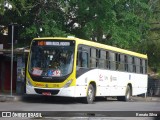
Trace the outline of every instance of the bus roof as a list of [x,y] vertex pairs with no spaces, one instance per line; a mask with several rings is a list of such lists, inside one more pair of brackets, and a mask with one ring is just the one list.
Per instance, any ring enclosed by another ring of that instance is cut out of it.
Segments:
[[99,48],[105,49],[108,50],[115,52],[116,52],[129,55],[138,57],[142,58],[147,59],[147,55],[131,51],[115,47],[108,45],[103,44],[96,42],[82,39],[78,38],[73,38],[75,37],[70,38],[60,37],[43,37],[41,38],[35,38],[32,40],[47,40],[54,39],[69,40],[75,40],[78,44],[82,44],[92,46]]

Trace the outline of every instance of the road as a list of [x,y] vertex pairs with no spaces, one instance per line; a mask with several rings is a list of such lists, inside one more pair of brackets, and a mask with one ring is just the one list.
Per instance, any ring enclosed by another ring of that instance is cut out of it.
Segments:
[[[158,110],[159,112],[160,110],[160,102],[150,102],[136,101],[126,102],[118,101],[115,99],[110,99],[106,101],[104,98],[100,98],[95,100],[94,104],[86,104],[82,103],[80,99],[64,98],[58,97],[38,96],[32,96],[26,97],[25,95],[21,101],[7,102],[0,102],[0,111],[13,111],[18,112],[31,111],[29,112],[38,111],[43,112],[42,113],[42,115],[53,119],[51,116],[60,117],[67,117],[65,116],[72,117],[77,117],[74,119],[81,119],[82,117],[88,120],[88,118],[99,119],[107,119],[106,117],[111,116],[108,119],[118,120],[129,119],[126,117],[131,117],[135,116],[137,120],[143,120],[141,117],[136,117],[136,114],[140,114],[140,115],[144,114],[148,111],[150,111],[156,114]],[[150,117],[142,117],[145,118],[144,120],[148,120],[153,119]],[[151,113],[146,113],[149,114],[153,114]],[[46,111],[44,112],[41,111]]]

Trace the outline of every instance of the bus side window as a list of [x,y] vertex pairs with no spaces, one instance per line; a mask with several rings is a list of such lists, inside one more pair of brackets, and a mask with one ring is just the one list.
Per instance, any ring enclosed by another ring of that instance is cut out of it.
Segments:
[[115,70],[116,68],[116,66],[115,55],[116,54],[110,51],[109,54],[109,58],[111,70]]
[[132,72],[136,73],[136,68],[135,61],[135,57],[132,57],[132,62],[133,68]]
[[100,55],[99,58],[99,68],[105,68],[106,64],[106,51],[102,50],[98,51],[100,52],[99,55]]
[[128,58],[126,54],[124,57],[125,67],[125,71],[128,72]]
[[133,71],[132,61],[132,57],[130,56],[128,56],[128,66],[129,64],[128,69],[129,72],[133,72],[132,69]]
[[124,55],[122,54],[120,54],[120,62],[119,69],[120,71],[124,71],[125,69],[125,68]]
[[148,62],[147,64],[148,61],[147,60],[143,60],[144,73],[145,74],[147,74],[147,70]]
[[83,51],[78,51],[77,56],[78,57],[77,60],[77,66],[79,67],[83,67],[87,68],[88,66],[88,53]]
[[91,48],[90,51],[90,68],[96,68],[96,49],[95,48]]
[[77,54],[77,59],[76,64],[79,68],[81,66],[80,63],[80,51],[78,51]]
[[106,68],[109,69],[110,69],[110,62],[109,57],[109,53],[110,52],[106,51]]
[[135,58],[136,69],[136,73],[141,73],[141,59],[137,58]]
[[99,67],[99,63],[100,55],[100,50],[98,49],[96,49],[96,67]]
[[140,73],[143,73],[143,68],[142,63],[142,59],[140,59]]
[[81,61],[82,59],[82,66],[81,67],[89,68],[88,67],[88,53],[86,52],[82,52],[81,59],[82,57]]
[[143,59],[142,60],[142,72],[143,74],[147,74],[147,60]]
[[120,70],[120,54],[119,53],[115,53],[115,58],[116,70]]

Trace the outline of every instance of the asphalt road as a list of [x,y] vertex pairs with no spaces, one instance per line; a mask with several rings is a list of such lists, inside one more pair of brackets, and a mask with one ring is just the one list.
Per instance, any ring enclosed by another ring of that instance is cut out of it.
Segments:
[[[132,101],[128,102],[117,101],[115,98],[111,98],[106,101],[104,98],[99,98],[93,103],[95,104],[85,104],[79,99],[55,97],[41,96],[24,96],[21,100],[17,101],[12,101],[0,102],[0,110],[1,112],[5,111],[22,113],[27,111],[28,112],[40,112],[41,116],[46,119],[52,119],[65,120],[72,119],[70,120],[75,120],[79,119],[80,120],[84,119],[89,120],[111,120],[132,120],[136,119],[132,117],[134,117],[138,120],[150,120],[154,119],[152,115],[157,114],[157,111],[160,111],[160,103],[159,101],[155,101],[153,102],[134,99]],[[149,115],[150,113],[150,117],[146,116],[144,114]],[[29,119],[24,117],[23,119]],[[153,116],[157,119],[158,120],[157,117]],[[18,119],[17,116],[16,119]],[[145,116],[140,116],[143,115]],[[41,119],[43,118],[38,118]]]
[[31,111],[29,110],[38,111],[79,111],[149,111],[160,111],[160,102],[152,102],[134,101],[128,102],[118,101],[115,99],[111,99],[107,101],[105,99],[101,98],[95,99],[97,100],[93,103],[95,104],[87,104],[83,103],[80,99],[67,98],[59,97],[38,96],[31,96],[27,97],[24,97],[21,101],[11,102],[0,102],[0,110],[4,110],[6,111],[10,110],[15,111],[21,110],[19,111]]

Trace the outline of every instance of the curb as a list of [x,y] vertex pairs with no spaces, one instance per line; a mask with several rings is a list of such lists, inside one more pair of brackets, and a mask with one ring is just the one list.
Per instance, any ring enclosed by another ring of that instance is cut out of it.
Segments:
[[160,97],[145,97],[147,98],[143,97],[132,97],[132,101],[135,102],[133,101],[138,102],[160,102]]
[[18,101],[22,100],[22,97],[24,96],[18,96],[4,95],[0,95],[0,102],[5,102],[14,101]]

